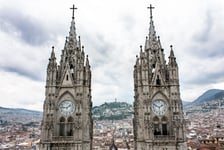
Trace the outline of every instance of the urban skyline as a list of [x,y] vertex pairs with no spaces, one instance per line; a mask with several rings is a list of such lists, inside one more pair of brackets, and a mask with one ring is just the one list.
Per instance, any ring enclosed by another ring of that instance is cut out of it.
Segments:
[[[167,58],[169,53],[169,47],[172,43],[179,66],[179,71],[181,90],[181,96],[182,100],[191,101],[208,89],[215,88],[219,88],[224,89],[224,79],[222,66],[224,62],[224,55],[222,42],[224,38],[224,35],[220,34],[224,31],[223,24],[220,18],[224,18],[224,2],[216,0],[211,2],[207,1],[181,1],[173,0],[168,2],[148,1],[140,2],[136,0],[130,1],[125,0],[119,1],[109,1],[105,2],[101,0],[92,1],[88,0],[78,1],[74,5],[79,8],[75,13],[75,18],[77,34],[81,36],[82,43],[85,47],[85,53],[89,55],[91,67],[93,75],[92,86],[92,97],[93,105],[98,105],[108,101],[112,101],[116,98],[120,101],[125,101],[131,103],[134,101],[133,82],[132,73],[136,54],[138,54],[140,45],[144,45],[143,41],[149,28],[149,10],[146,8],[152,3],[155,8],[153,13],[157,34],[161,38],[163,47]],[[0,105],[6,107],[18,107],[38,110],[42,110],[44,95],[46,76],[46,65],[50,56],[51,48],[54,44],[56,54],[59,62],[61,50],[68,32],[72,13],[69,9],[74,1],[59,2],[51,1],[28,1],[2,0],[0,3],[0,37],[2,49],[0,51],[0,78],[3,85],[0,89],[1,96]]]

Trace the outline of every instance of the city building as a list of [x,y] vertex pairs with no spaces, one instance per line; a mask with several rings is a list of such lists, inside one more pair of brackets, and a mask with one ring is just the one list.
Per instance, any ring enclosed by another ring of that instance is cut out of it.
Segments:
[[58,149],[62,150],[91,150],[92,146],[93,126],[91,110],[92,109],[91,92],[91,74],[90,65],[88,60],[88,56],[85,57],[84,48],[81,44],[80,36],[77,40],[74,15],[74,10],[76,9],[73,4],[72,10],[73,12],[69,35],[66,39],[64,47],[62,51],[61,58],[59,65],[57,64],[54,49],[52,46],[52,51],[47,68],[46,90],[45,94],[43,118],[41,125],[41,129],[40,150],[54,150]]
[[153,7],[150,4],[150,22],[149,33],[146,39],[144,47],[140,46],[140,55],[136,57],[136,63],[134,66],[134,115],[133,123],[134,139],[135,150],[185,150],[187,149],[185,141],[185,127],[184,122],[182,102],[180,96],[180,89],[178,71],[178,67],[172,45],[171,47],[169,59],[167,64],[164,55],[164,50],[161,45],[159,36],[157,38],[153,20],[152,11]]

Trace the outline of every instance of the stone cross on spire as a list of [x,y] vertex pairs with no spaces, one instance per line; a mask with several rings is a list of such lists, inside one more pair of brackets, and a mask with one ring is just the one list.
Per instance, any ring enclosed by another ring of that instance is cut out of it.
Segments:
[[72,9],[73,13],[72,14],[72,19],[74,19],[74,13],[75,9],[77,9],[73,3],[73,7],[69,9]]
[[150,17],[152,20],[152,9],[156,8],[154,7],[150,4],[150,5],[151,6],[146,8],[150,9]]

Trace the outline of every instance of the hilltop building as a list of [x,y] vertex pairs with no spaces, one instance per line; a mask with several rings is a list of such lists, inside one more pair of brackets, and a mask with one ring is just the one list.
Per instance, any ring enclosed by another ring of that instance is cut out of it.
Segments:
[[185,127],[184,122],[182,102],[180,96],[180,89],[178,71],[178,67],[172,45],[171,47],[169,59],[167,64],[164,55],[164,50],[161,45],[160,38],[156,36],[155,26],[153,21],[152,10],[155,7],[150,6],[150,22],[149,33],[146,39],[144,47],[140,46],[140,55],[136,59],[136,63],[134,66],[134,117],[133,121],[134,131],[134,138],[135,150],[186,150],[185,135]]
[[77,40],[74,15],[74,10],[76,9],[73,4],[72,8],[73,12],[69,35],[66,39],[64,47],[62,51],[61,58],[59,65],[57,64],[54,50],[53,46],[47,69],[47,74],[46,87],[45,98],[43,107],[44,111],[43,114],[43,118],[41,126],[41,131],[40,150],[92,150],[92,138],[93,126],[91,110],[92,109],[91,92],[91,71],[88,56],[85,57],[84,48],[81,44],[80,36]]

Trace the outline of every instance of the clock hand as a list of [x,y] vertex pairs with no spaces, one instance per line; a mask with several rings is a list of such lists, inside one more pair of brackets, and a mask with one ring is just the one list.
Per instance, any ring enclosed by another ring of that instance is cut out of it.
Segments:
[[160,109],[162,105],[159,105],[158,108]]
[[154,106],[158,108],[159,107],[155,104],[153,104]]

